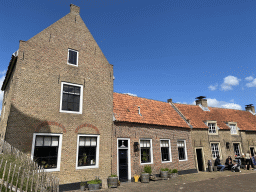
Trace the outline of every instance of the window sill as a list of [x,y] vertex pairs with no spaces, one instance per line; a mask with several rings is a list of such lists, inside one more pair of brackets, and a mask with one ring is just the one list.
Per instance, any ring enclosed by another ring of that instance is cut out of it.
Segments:
[[76,64],[66,63],[71,66],[78,67],[78,64]]
[[172,162],[172,160],[170,161],[162,161],[162,163],[168,163]]
[[178,160],[181,161],[187,161],[187,159],[183,159],[185,160]]
[[86,169],[90,169],[99,168],[99,166],[97,165],[93,166],[84,166],[76,167],[77,170]]
[[148,162],[150,163],[139,163],[142,165],[146,165],[153,164],[153,162]]
[[59,172],[60,170],[60,168],[55,168],[57,169],[44,169],[44,172]]
[[81,112],[67,111],[61,110],[58,112],[63,113],[67,113],[78,114],[82,114],[82,112]]

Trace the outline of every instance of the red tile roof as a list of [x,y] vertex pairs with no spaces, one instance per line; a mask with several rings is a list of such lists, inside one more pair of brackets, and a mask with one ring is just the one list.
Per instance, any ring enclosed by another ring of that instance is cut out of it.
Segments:
[[[128,94],[113,93],[113,108],[115,119],[116,121],[125,122],[129,122],[147,124],[155,125],[170,126],[186,128],[190,128],[186,122],[182,118],[173,108],[169,103],[153,100],[127,95]],[[140,111],[141,115],[139,115],[138,110],[138,106],[140,107]]]
[[247,130],[256,131],[256,116],[247,111],[238,110],[232,109],[217,108],[209,107],[207,108],[211,111],[203,111],[200,107],[196,105],[193,105],[179,104],[176,103],[174,104],[186,118],[190,120],[190,124],[195,128],[208,128],[204,122],[205,121],[217,121],[217,126],[221,129],[230,129],[226,124],[226,122],[236,122],[239,129],[242,130]]

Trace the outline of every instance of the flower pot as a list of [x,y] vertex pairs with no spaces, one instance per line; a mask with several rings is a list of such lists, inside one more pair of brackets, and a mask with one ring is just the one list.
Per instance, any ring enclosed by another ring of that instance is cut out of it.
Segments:
[[174,178],[176,178],[178,175],[178,173],[171,173],[171,177]]
[[141,177],[139,178],[141,178],[141,182],[144,183],[149,183],[149,173],[141,173]]
[[109,177],[108,180],[108,187],[111,188],[117,188],[118,182],[118,177]]
[[162,179],[167,180],[168,178],[168,171],[161,171],[160,174],[161,172],[161,177]]
[[100,184],[88,184],[88,187],[90,191],[92,190],[96,190],[100,189]]
[[83,191],[85,191],[85,186],[83,185],[84,186],[80,186],[80,190]]

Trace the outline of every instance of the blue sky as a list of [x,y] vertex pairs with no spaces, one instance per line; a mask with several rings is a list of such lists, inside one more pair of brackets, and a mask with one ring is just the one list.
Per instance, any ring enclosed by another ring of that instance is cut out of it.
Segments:
[[[130,93],[142,97],[166,102],[170,98],[177,102],[192,104],[197,96],[207,96],[209,106],[243,109],[246,104],[255,104],[256,88],[256,1],[250,0],[142,0],[75,0],[71,1],[65,0],[40,0],[36,1],[28,0],[2,1],[0,16],[1,27],[0,34],[0,63],[0,84],[2,84],[11,56],[18,48],[20,39],[26,41],[62,17],[69,13],[70,2],[80,7],[80,14],[82,18],[110,63],[114,65],[114,91],[120,93]],[[3,94],[1,91],[0,98],[1,103]]]

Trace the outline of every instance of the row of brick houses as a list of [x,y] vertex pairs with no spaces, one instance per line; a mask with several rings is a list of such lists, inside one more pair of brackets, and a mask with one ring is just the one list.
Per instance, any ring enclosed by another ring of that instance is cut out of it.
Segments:
[[247,111],[207,107],[207,100],[201,97],[196,101],[197,105],[189,105],[173,103],[171,99],[166,102],[157,101],[113,92],[113,66],[108,62],[80,16],[80,7],[70,4],[70,13],[27,41],[20,41],[19,50],[13,54],[1,89],[4,93],[0,125],[0,134],[7,142],[29,155],[34,160],[60,178],[60,184],[79,182],[83,179],[89,180],[99,176],[103,181],[105,186],[107,177],[112,174],[117,174],[121,181],[131,180],[135,174],[140,174],[145,165],[151,165],[154,174],[159,174],[161,168],[178,169],[180,174],[193,173],[207,170],[207,160],[214,160],[218,153],[223,160],[229,155],[239,155],[248,151],[254,153],[256,145],[256,118],[253,106],[247,106]]

